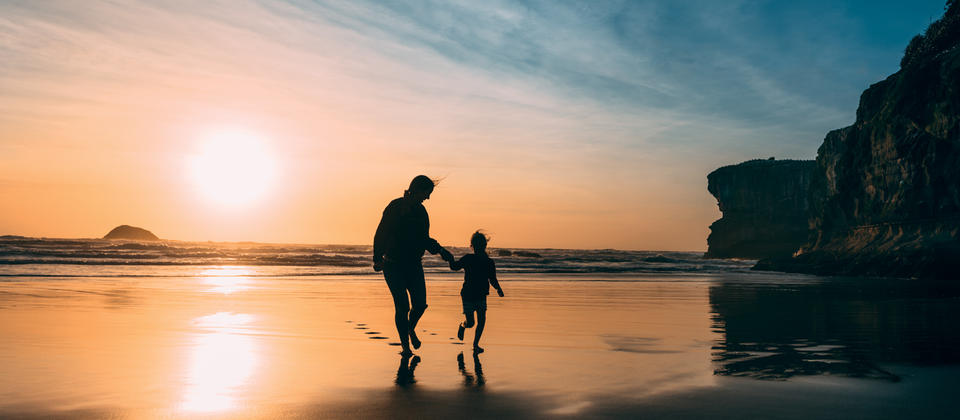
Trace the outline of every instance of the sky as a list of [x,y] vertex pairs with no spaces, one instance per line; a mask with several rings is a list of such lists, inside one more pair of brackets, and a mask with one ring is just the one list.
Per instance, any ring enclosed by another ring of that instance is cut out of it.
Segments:
[[384,205],[401,194],[415,174],[441,179],[427,205],[432,235],[444,245],[467,246],[471,232],[482,228],[492,237],[491,247],[602,248],[705,251],[709,225],[721,215],[706,188],[706,175],[716,168],[755,158],[813,159],[827,131],[852,124],[861,91],[898,70],[905,44],[943,14],[943,1],[884,2],[866,1],[369,1],[4,1],[0,1],[0,234],[53,237],[100,237],[121,223],[144,227],[165,239],[297,243],[370,244]]

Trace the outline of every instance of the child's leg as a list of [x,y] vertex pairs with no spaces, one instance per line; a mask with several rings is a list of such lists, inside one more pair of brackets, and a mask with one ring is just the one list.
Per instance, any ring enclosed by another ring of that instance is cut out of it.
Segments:
[[475,333],[474,348],[479,348],[479,342],[481,338],[484,329],[485,323],[485,309],[477,310],[477,325]]
[[464,308],[464,312],[465,320],[458,326],[457,337],[459,340],[463,340],[464,336],[464,332],[465,328],[469,328],[474,325],[473,310],[470,310],[467,303],[465,301]]
[[473,327],[475,323],[474,318],[474,311],[469,311],[471,312],[466,312],[464,313],[465,317],[465,321],[463,324],[464,328],[469,328]]

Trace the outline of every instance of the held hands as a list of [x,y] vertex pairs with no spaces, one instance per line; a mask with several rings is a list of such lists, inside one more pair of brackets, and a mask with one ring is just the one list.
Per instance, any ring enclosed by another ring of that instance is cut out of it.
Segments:
[[440,255],[443,260],[449,262],[453,262],[455,258],[454,257],[452,253],[451,253],[446,249],[442,247],[440,249]]

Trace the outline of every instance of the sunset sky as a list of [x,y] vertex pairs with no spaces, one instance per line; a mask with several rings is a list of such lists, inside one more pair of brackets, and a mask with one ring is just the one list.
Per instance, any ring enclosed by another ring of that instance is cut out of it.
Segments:
[[0,1],[0,234],[55,237],[100,237],[119,223],[141,226],[166,239],[194,240],[370,244],[382,209],[417,173],[443,179],[427,204],[434,236],[444,245],[465,246],[473,229],[487,229],[495,247],[608,248],[658,250],[705,250],[709,224],[721,215],[706,188],[706,174],[720,166],[766,157],[812,159],[826,132],[852,123],[861,90],[897,71],[906,42],[942,14],[944,0],[903,2],[843,1],[424,2],[200,1]]

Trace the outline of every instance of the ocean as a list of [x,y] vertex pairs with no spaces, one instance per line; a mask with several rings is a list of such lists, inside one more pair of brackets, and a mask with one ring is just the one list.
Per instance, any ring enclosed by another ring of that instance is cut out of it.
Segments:
[[[43,239],[5,236],[0,243],[0,418],[454,418],[468,413],[475,418],[949,418],[957,409],[952,393],[960,384],[960,284],[906,279],[822,277],[750,270],[754,260],[705,260],[699,252],[538,249],[491,249],[505,297],[490,295],[482,344],[486,352],[473,354],[474,328],[461,341],[454,336],[463,316],[459,293],[462,273],[450,271],[437,256],[425,256],[428,308],[417,329],[423,345],[412,358],[399,356],[393,304],[382,275],[371,270],[369,246],[186,242],[136,242],[89,239]],[[458,257],[469,250],[452,248]]]
[[[372,274],[372,247],[359,245],[294,245],[284,244],[189,242],[175,241],[145,242],[92,239],[57,239],[2,236],[0,240],[0,276],[37,276],[41,277],[86,276],[190,276],[201,266],[244,266],[254,271],[254,276],[313,276],[359,274]],[[626,278],[640,274],[674,273],[704,274],[747,271],[756,261],[703,259],[700,252],[545,249],[494,249],[489,252],[496,261],[498,272],[505,274],[608,274],[612,278]],[[423,260],[426,273],[443,273],[450,270],[439,257],[427,254]],[[458,256],[471,252],[468,248],[451,247],[451,252]]]

